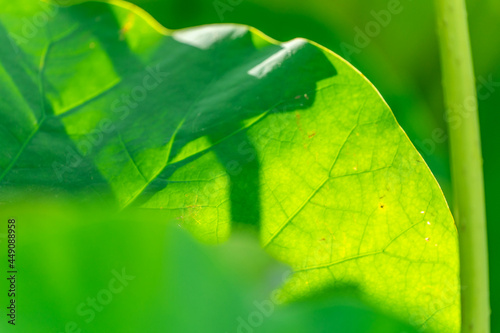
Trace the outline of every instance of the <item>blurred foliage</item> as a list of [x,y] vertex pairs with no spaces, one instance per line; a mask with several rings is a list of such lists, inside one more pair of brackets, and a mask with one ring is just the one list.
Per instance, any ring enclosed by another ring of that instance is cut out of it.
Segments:
[[[412,329],[361,303],[350,289],[341,288],[332,293],[291,305],[280,305],[272,291],[283,283],[290,274],[290,270],[272,259],[261,249],[256,239],[242,234],[234,234],[230,241],[220,246],[201,245],[173,222],[162,221],[141,211],[118,214],[96,206],[75,209],[72,205],[34,202],[27,205],[3,207],[1,218],[16,216],[17,245],[17,313],[16,326],[8,325],[4,319],[0,325],[2,332],[44,333],[49,332],[71,333],[88,332],[160,332],[205,333],[236,332],[242,333],[301,332],[341,332],[345,333],[370,332],[398,333],[404,331],[411,333]],[[8,303],[7,294],[2,292],[0,299],[3,305]],[[2,289],[7,290],[9,281],[3,280]],[[6,239],[0,239],[3,248]]]
[[[401,125],[423,156],[441,185],[451,206],[452,202],[448,155],[447,126],[443,116],[444,112],[433,1],[400,0],[402,11],[391,19],[361,52],[350,54],[350,61],[377,87],[392,109]],[[319,0],[301,1],[297,0],[132,0],[138,5],[147,10],[166,27],[173,29],[210,23],[240,23],[254,26],[275,39],[286,40],[299,36],[313,40],[344,56],[342,43],[354,45],[357,34],[356,27],[363,30],[368,23],[375,20],[372,11],[379,12],[388,8],[390,0],[339,0],[335,1]],[[500,311],[500,272],[500,246],[496,241],[500,236],[500,210],[499,199],[500,177],[498,173],[500,166],[500,136],[497,129],[500,107],[500,40],[497,35],[500,30],[500,0],[469,0],[468,5],[471,40],[477,83],[482,85],[480,92],[485,97],[479,98],[479,109],[482,135],[490,257],[490,278],[492,309],[492,331],[500,330],[500,316],[494,315]],[[222,17],[218,13],[215,3],[227,5]],[[484,82],[488,81],[495,82],[486,88]]]

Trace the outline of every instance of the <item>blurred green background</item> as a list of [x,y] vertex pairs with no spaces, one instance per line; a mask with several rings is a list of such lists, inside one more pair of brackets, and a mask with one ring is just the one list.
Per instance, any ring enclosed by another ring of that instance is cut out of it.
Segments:
[[[347,59],[356,67],[377,87],[392,109],[401,125],[428,164],[441,185],[451,207],[453,202],[449,168],[447,125],[445,121],[434,7],[433,1],[391,0],[339,0],[333,1],[319,0],[132,0],[138,5],[150,13],[167,28],[174,29],[211,23],[239,23],[253,26],[275,39],[283,41],[298,37],[308,38],[332,50]],[[476,77],[478,87],[480,120],[482,135],[488,227],[492,316],[492,332],[500,332],[500,318],[496,315],[500,310],[500,286],[495,282],[500,281],[500,245],[496,241],[500,236],[500,205],[496,204],[499,199],[500,177],[497,172],[500,168],[500,135],[497,128],[500,108],[500,0],[469,0],[468,4],[470,31]],[[362,32],[369,38],[359,37]]]

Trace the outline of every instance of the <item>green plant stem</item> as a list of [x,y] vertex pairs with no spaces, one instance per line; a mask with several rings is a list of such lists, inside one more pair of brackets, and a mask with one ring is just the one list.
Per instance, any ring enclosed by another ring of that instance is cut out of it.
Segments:
[[451,160],[455,205],[454,211],[459,233],[461,274],[462,332],[473,333],[490,333],[490,323],[488,261],[483,172],[477,102],[468,28],[465,0],[436,0],[436,4],[440,42],[443,85],[450,138]]

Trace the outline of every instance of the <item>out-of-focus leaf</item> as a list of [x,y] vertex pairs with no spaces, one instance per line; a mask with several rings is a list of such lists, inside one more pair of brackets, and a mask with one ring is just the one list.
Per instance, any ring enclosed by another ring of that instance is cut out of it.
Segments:
[[[362,304],[353,298],[326,297],[285,307],[278,305],[271,291],[282,283],[289,274],[289,269],[271,259],[259,246],[255,240],[239,234],[220,247],[197,244],[187,233],[175,225],[156,220],[148,214],[116,215],[95,206],[85,210],[60,205],[34,203],[27,207],[22,205],[6,207],[0,215],[2,219],[15,216],[17,236],[16,281],[16,326],[8,325],[4,319],[0,325],[2,332],[26,332],[35,333],[58,332],[70,333],[89,332],[168,332],[181,333],[259,332],[316,332],[337,331],[346,333],[370,332],[399,333],[404,330],[412,332],[410,328]],[[1,304],[8,304],[9,300],[6,293],[2,293]],[[252,273],[242,277],[242,271]]]
[[[374,304],[417,326],[441,332],[459,331],[459,299],[456,229],[439,186],[374,87],[355,69],[332,52],[300,38],[280,44],[245,26],[217,25],[174,31],[166,30],[141,11],[126,4],[88,3],[63,9],[25,0],[22,6],[4,1],[0,22],[0,41],[6,46],[0,52],[1,101],[0,199],[8,201],[31,192],[46,195],[70,194],[84,198],[96,193],[122,209],[132,206],[153,211],[165,221],[174,219],[201,240],[215,243],[227,239],[233,227],[245,225],[259,230],[262,244],[274,257],[290,265],[296,273],[280,294],[283,301],[309,297],[339,284],[355,285],[365,303]],[[43,25],[35,17],[42,12],[53,17]],[[39,26],[28,33],[30,19]]]

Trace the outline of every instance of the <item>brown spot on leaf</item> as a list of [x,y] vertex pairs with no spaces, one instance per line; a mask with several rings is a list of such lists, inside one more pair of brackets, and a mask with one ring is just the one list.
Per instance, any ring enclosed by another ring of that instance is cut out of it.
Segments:
[[125,34],[129,31],[130,31],[133,26],[134,26],[135,20],[136,17],[134,13],[129,13],[128,17],[127,15],[127,20],[126,22],[120,30],[119,33],[119,38],[120,40],[124,40],[125,38]]

